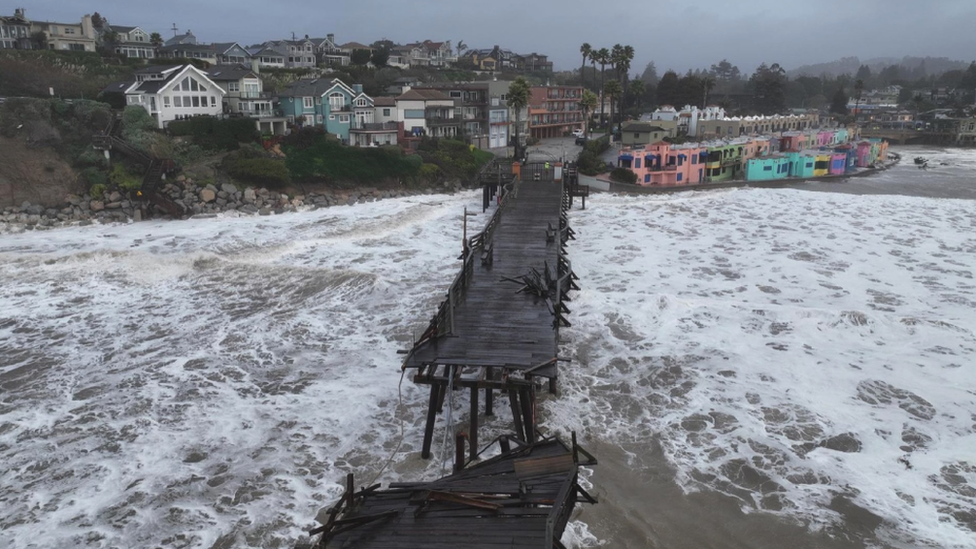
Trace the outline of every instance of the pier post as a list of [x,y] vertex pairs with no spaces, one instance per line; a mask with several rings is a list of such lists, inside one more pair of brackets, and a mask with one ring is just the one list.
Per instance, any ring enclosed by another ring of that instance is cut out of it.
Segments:
[[476,459],[478,451],[478,400],[479,390],[477,386],[471,387],[470,406],[470,425],[468,437],[470,444],[470,460]]
[[509,399],[512,411],[515,430],[515,432],[519,439],[525,441],[526,439],[522,421],[522,414],[519,402],[519,391],[512,387],[509,391]]
[[439,389],[437,383],[431,383],[431,389],[430,398],[426,424],[425,429],[422,450],[422,459],[429,459],[431,454],[430,452],[437,410],[437,404]]

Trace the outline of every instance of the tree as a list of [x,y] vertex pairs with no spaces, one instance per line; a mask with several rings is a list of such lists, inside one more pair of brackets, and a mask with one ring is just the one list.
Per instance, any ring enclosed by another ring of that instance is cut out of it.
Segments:
[[715,78],[711,76],[707,75],[701,78],[701,84],[703,91],[703,98],[702,109],[707,108],[708,104],[708,95],[711,90],[715,88]]
[[842,86],[837,89],[832,98],[831,103],[830,112],[837,114],[847,114],[847,106],[848,98],[845,90],[843,86]]
[[869,66],[865,65],[861,65],[858,70],[855,77],[858,80],[866,80],[871,78],[872,72]]
[[659,79],[657,73],[655,65],[653,61],[650,61],[646,66],[639,79],[644,82],[646,86],[653,86],[657,84]]
[[709,72],[715,79],[726,81],[732,81],[739,80],[741,77],[739,67],[732,65],[728,60],[724,59],[719,62],[719,63],[711,65]]
[[636,100],[636,106],[639,113],[641,110],[642,100],[646,90],[646,86],[644,81],[640,79],[635,79],[630,81],[629,86],[630,95]]
[[859,107],[864,87],[864,83],[862,79],[858,79],[855,83],[854,87],[855,99],[854,122],[856,125],[859,112]]
[[36,31],[30,35],[30,41],[33,49],[42,50],[47,48],[47,35],[42,31]]
[[657,87],[657,97],[659,106],[666,105],[674,106],[678,101],[679,97],[679,78],[676,72],[672,70],[668,70],[661,79]]
[[390,51],[384,48],[380,48],[373,51],[372,55],[370,60],[375,67],[379,68],[387,66],[389,59],[390,55]]
[[530,86],[524,77],[518,76],[510,85],[507,96],[507,101],[509,108],[514,109],[516,122],[515,127],[515,159],[522,159],[524,156],[519,135],[519,130],[521,122],[521,112],[528,104],[530,93]]
[[390,40],[385,38],[380,40],[374,41],[370,46],[374,51],[378,49],[385,49],[389,51],[393,49],[396,45]]
[[594,111],[598,99],[596,94],[589,90],[584,89],[582,95],[580,102],[580,107],[583,112],[584,122],[584,135],[589,137],[590,133],[589,124],[592,112]]
[[[613,121],[616,101],[622,94],[622,88],[619,81],[615,80],[611,80],[605,83],[604,91],[605,95],[610,98],[610,120]],[[608,125],[607,133],[610,133],[612,123]],[[618,120],[618,132],[621,132],[621,126]]]
[[92,26],[96,29],[102,29],[106,21],[100,14],[100,13],[96,11],[92,14],[91,18]]
[[350,62],[355,65],[360,66],[365,66],[370,60],[372,55],[369,49],[354,49],[351,53],[350,58]]
[[458,40],[456,47],[456,54],[458,58],[462,57],[465,51],[469,49],[467,45],[465,44],[463,40]]
[[762,62],[750,79],[750,85],[753,93],[756,110],[765,115],[775,114],[785,110],[785,94],[787,81],[784,70],[777,62],[769,66]]
[[[595,52],[596,60],[601,66],[601,77],[599,90],[601,90],[601,95],[604,90],[605,76],[605,67],[611,61],[610,52],[607,48],[602,48]],[[601,97],[600,108],[600,123],[602,126],[604,119],[604,102]]]
[[150,42],[153,46],[157,48],[161,47],[164,43],[162,36],[157,32],[153,32],[150,36]]
[[582,61],[580,75],[581,82],[581,86],[585,87],[585,83],[584,72],[586,61],[590,57],[593,50],[590,44],[584,42],[580,48],[580,52],[582,56]]

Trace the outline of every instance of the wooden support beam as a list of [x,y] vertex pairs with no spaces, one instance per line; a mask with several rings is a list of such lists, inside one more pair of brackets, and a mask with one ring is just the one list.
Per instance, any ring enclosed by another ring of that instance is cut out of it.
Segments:
[[477,458],[478,448],[478,401],[479,389],[472,387],[470,394],[470,424],[468,438],[470,445],[470,459],[473,460]]
[[526,440],[525,432],[523,428],[522,415],[521,407],[519,403],[519,395],[520,391],[512,387],[509,391],[509,399],[512,411],[516,436],[522,440]]
[[[494,416],[493,410],[494,390],[490,387],[485,387],[485,415],[489,417]],[[493,368],[489,367],[486,370],[486,379],[491,381],[493,373]]]
[[536,443],[536,429],[534,409],[535,405],[535,391],[534,386],[530,386],[523,389],[520,402],[522,414],[523,432],[525,436],[524,440],[530,444]]
[[432,456],[430,452],[437,410],[438,395],[440,391],[440,387],[436,384],[432,384],[430,393],[429,406],[425,428],[422,450],[422,459],[428,459]]
[[461,432],[456,433],[455,461],[453,471],[455,473],[460,472],[464,467],[465,462],[464,458],[465,442],[465,434]]

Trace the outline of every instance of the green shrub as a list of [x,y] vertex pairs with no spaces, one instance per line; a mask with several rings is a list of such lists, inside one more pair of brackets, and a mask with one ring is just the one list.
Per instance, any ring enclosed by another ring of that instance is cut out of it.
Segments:
[[100,184],[95,184],[90,187],[89,193],[93,198],[97,199],[101,199],[104,195],[108,185],[99,183]]
[[204,149],[222,151],[236,150],[241,142],[251,143],[257,140],[259,136],[253,120],[249,118],[241,118],[219,119],[207,116],[201,116],[172,122],[167,126],[167,130],[171,135],[192,137],[194,143]]
[[637,183],[637,174],[627,168],[620,167],[613,169],[610,173],[610,179],[617,182],[633,184]]
[[127,170],[123,164],[119,163],[114,165],[108,176],[108,182],[124,190],[135,190],[141,188],[142,184],[142,177]]
[[397,179],[413,176],[418,172],[421,164],[402,153],[398,147],[364,148],[347,147],[322,132],[308,132],[304,130],[292,139],[287,139],[282,143],[286,158],[286,165],[293,179],[300,180],[322,180],[355,183],[381,181],[387,179]]
[[291,180],[291,176],[285,162],[281,160],[260,156],[255,151],[248,149],[241,149],[240,151],[227,155],[223,162],[223,169],[232,177],[241,181],[269,187],[282,186],[287,185]]

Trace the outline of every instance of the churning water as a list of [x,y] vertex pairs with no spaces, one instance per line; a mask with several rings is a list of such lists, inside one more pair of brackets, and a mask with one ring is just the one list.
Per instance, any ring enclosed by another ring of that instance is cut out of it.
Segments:
[[[576,547],[973,547],[976,539],[976,253],[976,153],[905,148],[907,163],[876,177],[790,189],[753,189],[636,197],[597,195],[570,217],[579,238],[568,247],[582,287],[571,303],[573,327],[563,329],[562,395],[541,404],[543,427],[550,432],[575,430],[602,463],[584,474],[603,501],[583,510],[563,539]],[[462,208],[477,209],[481,193],[417,197],[270,217],[240,217],[76,228],[0,236],[0,547],[289,547],[341,493],[344,473],[355,472],[358,482],[427,479],[441,474],[441,461],[417,459],[426,398],[408,379],[400,383],[398,355],[426,323],[458,268]],[[920,153],[930,158],[929,171],[917,170],[909,159]],[[467,403],[457,401],[454,414],[463,421]]]

